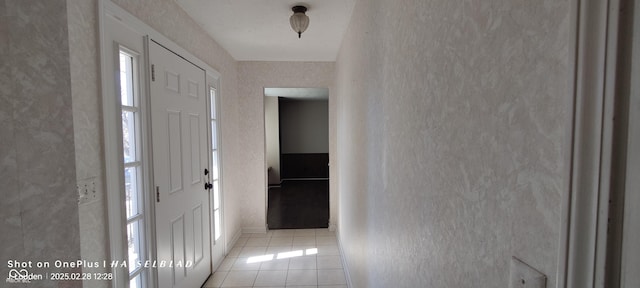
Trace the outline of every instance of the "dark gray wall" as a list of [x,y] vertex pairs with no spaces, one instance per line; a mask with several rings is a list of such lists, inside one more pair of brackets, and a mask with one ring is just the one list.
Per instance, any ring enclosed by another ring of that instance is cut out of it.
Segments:
[[293,100],[281,98],[279,107],[280,121],[281,153],[329,153],[328,128],[328,100]]

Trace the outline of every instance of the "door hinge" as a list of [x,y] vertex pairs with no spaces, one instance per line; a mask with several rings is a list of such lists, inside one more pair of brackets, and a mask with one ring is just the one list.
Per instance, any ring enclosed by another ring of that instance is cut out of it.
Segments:
[[156,199],[159,204],[160,201],[160,197],[159,186],[156,186]]
[[153,82],[155,82],[155,66],[153,63],[151,66],[151,77]]

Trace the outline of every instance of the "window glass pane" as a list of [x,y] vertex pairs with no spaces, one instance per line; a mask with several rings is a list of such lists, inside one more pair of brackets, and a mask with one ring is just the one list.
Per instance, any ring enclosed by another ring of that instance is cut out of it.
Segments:
[[122,126],[124,162],[127,163],[132,162],[137,160],[136,155],[136,134],[135,114],[134,112],[122,111]]
[[139,225],[141,221],[137,220],[127,225],[128,252],[128,260],[129,272],[131,272],[137,268],[136,263],[141,260],[141,235],[140,231],[141,225]]
[[133,58],[125,53],[120,52],[120,88],[121,104],[127,106],[134,106],[134,102],[133,97],[134,97],[133,88]]
[[136,277],[130,280],[130,288],[141,288],[142,286],[141,280],[141,276],[139,273]]
[[221,227],[220,210],[218,209],[214,211],[214,224],[215,222],[214,231],[214,240],[218,240],[220,238],[221,234]]
[[217,148],[217,123],[214,119],[211,123],[211,125],[212,149],[216,150]]
[[210,95],[211,115],[211,119],[216,119],[216,91],[214,88],[210,88]]
[[217,180],[219,176],[218,161],[218,151],[213,151],[212,156],[212,178],[213,180]]
[[138,179],[140,178],[138,174],[138,169],[134,167],[125,168],[125,193],[126,213],[127,220],[140,213],[139,212],[140,200],[138,196],[140,191],[138,183],[139,183]]
[[215,180],[212,184],[213,184],[213,208],[214,210],[219,208],[220,207],[219,190],[219,181]]

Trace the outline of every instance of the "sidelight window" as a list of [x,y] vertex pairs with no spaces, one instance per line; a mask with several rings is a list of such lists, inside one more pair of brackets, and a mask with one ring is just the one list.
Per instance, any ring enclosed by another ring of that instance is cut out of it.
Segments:
[[124,189],[127,241],[129,277],[130,288],[139,288],[145,286],[145,271],[136,264],[146,260],[145,239],[145,222],[142,172],[143,168],[142,164],[141,117],[138,71],[138,60],[135,54],[121,48],[119,53],[120,93],[122,128],[124,175]]

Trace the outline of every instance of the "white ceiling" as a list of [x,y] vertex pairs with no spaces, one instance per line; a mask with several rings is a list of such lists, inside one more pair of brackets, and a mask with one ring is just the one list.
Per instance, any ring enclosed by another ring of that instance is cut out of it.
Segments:
[[[355,0],[308,0],[304,2],[297,2],[293,0],[174,0],[238,61],[335,61],[338,50],[350,20]],[[309,26],[300,39],[290,26],[289,17],[293,14],[291,7],[301,4],[308,8]]]

